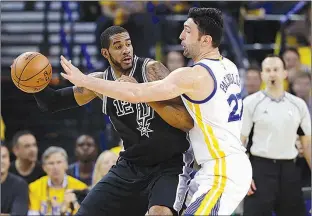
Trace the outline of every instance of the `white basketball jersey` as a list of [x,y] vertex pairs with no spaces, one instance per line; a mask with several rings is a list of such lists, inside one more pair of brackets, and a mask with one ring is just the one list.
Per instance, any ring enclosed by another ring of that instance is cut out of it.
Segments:
[[214,90],[204,101],[193,101],[185,95],[181,97],[190,114],[194,120],[194,128],[189,131],[189,136],[194,152],[197,163],[201,164],[209,160],[221,158],[232,153],[239,153],[247,151],[242,145],[240,140],[240,136],[242,124],[241,117],[242,117],[243,107],[241,95],[240,77],[236,65],[228,59],[224,58],[218,60],[204,59],[195,64],[203,66],[212,77],[214,81]]

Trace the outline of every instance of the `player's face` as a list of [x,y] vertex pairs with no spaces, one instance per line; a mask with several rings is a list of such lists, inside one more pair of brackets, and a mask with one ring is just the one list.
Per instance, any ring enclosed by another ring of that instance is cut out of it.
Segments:
[[44,170],[50,178],[55,179],[60,179],[64,178],[68,165],[66,160],[64,156],[60,153],[53,153],[55,154],[51,154],[45,161],[43,165],[43,168]]
[[201,44],[200,43],[200,38],[198,28],[196,24],[194,22],[192,18],[188,18],[184,25],[183,31],[181,33],[179,38],[181,39],[181,44],[183,47],[183,51],[184,49],[183,55],[188,58],[192,58],[198,55],[200,48]]
[[30,134],[29,134],[19,137],[17,146],[16,146],[14,151],[16,154],[16,156],[24,160],[29,160],[27,161],[33,162],[37,161],[38,149],[36,140],[34,136]]
[[279,87],[283,85],[283,82],[284,80],[287,76],[287,74],[283,66],[283,64],[282,60],[276,57],[268,57],[270,58],[266,58],[262,63],[262,69],[261,76],[263,81],[264,81],[268,88],[277,87]]
[[119,70],[122,72],[127,72],[131,70],[133,62],[133,48],[129,34],[127,32],[123,32],[123,33],[113,35],[110,39],[110,45],[108,51],[108,57],[104,56],[110,61],[110,64],[114,64],[111,66],[114,66]]
[[1,175],[4,175],[2,174],[7,173],[9,168],[10,164],[9,152],[7,148],[3,146],[1,146]]
[[80,136],[82,137],[79,137],[76,143],[76,153],[77,159],[81,161],[86,163],[87,162],[94,161],[96,158],[97,152],[96,145],[92,137],[84,136]]

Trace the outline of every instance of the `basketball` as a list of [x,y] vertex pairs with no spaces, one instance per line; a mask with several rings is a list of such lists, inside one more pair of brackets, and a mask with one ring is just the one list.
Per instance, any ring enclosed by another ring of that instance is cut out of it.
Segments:
[[48,85],[52,78],[52,67],[47,57],[37,52],[25,52],[16,58],[13,63],[11,67],[11,77],[14,84],[18,88],[24,92],[29,93],[35,93],[40,91],[44,89]]

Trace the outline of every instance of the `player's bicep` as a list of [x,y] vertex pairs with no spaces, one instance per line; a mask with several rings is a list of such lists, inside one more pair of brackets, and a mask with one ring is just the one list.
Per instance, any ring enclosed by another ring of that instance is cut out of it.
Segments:
[[[79,105],[81,106],[86,104],[92,100],[97,97],[100,97],[100,95],[98,95],[94,92],[88,89],[81,87],[74,86],[73,89],[75,99],[78,104]],[[103,78],[103,72],[95,72],[88,75],[89,76],[95,77],[98,78]]]
[[[153,61],[148,62],[148,63],[146,66],[146,77],[149,82],[153,82],[156,81],[161,80],[167,77],[170,73],[169,69],[166,68],[161,62],[155,61],[151,60]],[[183,103],[180,97],[178,97],[164,101],[165,102],[172,103],[180,105],[184,104]]]

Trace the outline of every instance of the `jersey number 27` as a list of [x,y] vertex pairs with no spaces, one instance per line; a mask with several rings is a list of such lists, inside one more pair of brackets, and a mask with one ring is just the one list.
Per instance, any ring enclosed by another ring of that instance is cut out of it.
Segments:
[[234,106],[232,110],[229,115],[228,120],[228,122],[231,122],[241,120],[242,115],[243,111],[243,105],[242,98],[240,93],[236,93],[238,94],[231,94],[227,100],[227,101],[230,107],[234,102]]

